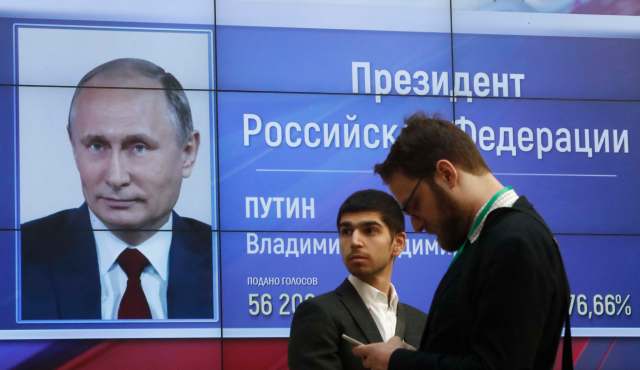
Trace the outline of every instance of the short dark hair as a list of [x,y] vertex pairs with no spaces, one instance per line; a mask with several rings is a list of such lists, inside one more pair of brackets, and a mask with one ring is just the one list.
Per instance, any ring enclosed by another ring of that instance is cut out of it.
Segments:
[[[71,128],[75,114],[75,103],[79,94],[88,82],[97,76],[118,77],[141,76],[159,82],[164,90],[167,101],[169,119],[175,126],[177,130],[179,142],[184,145],[194,130],[191,112],[188,99],[181,84],[172,74],[167,72],[159,66],[147,60],[132,58],[121,58],[106,62],[94,68],[82,77],[78,83],[70,106],[67,130],[71,133]],[[118,88],[114,86],[104,86],[110,88]]]
[[379,190],[369,189],[358,191],[350,195],[342,204],[338,212],[336,224],[339,229],[341,219],[344,214],[351,213],[369,212],[371,211],[380,213],[383,222],[389,229],[392,235],[405,231],[405,225],[403,213],[397,201],[389,194]]
[[479,175],[489,172],[490,170],[471,138],[463,131],[456,127],[453,123],[435,116],[431,117],[422,112],[418,112],[405,119],[405,126],[392,146],[388,155],[384,162],[375,165],[374,170],[386,183],[395,173],[400,172],[409,177],[418,178],[432,179],[435,172],[437,162],[443,158],[466,171]]

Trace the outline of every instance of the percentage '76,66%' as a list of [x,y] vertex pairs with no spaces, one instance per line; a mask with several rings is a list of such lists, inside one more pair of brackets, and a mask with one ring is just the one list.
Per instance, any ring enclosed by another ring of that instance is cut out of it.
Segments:
[[586,294],[570,294],[569,315],[575,313],[579,316],[588,318],[605,316],[612,317],[629,317],[632,315],[631,294],[595,294],[591,296]]

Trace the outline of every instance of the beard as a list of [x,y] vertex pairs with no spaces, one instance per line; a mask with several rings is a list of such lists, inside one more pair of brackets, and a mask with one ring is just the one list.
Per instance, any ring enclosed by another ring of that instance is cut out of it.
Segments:
[[462,209],[440,186],[433,182],[431,188],[436,202],[435,206],[438,212],[441,216],[438,228],[435,232],[438,242],[443,250],[450,252],[457,251],[463,244],[466,240],[467,236],[468,228],[465,215]]

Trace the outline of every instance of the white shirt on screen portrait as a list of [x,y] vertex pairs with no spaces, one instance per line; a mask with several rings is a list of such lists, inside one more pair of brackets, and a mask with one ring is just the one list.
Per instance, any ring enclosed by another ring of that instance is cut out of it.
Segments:
[[[96,244],[101,288],[101,316],[103,320],[116,320],[120,302],[127,286],[127,276],[118,263],[117,259],[121,252],[130,246],[118,238],[89,210],[91,223]],[[140,278],[143,291],[150,309],[152,319],[167,319],[167,311],[168,259],[172,236],[171,228],[172,224],[172,214],[167,221],[157,232],[146,241],[135,247],[151,262],[143,271]]]
[[383,340],[385,342],[394,336],[397,322],[397,307],[399,300],[394,286],[391,283],[390,288],[391,297],[372,286],[366,283],[355,276],[350,274],[347,279],[354,287],[365,304],[374,321]]

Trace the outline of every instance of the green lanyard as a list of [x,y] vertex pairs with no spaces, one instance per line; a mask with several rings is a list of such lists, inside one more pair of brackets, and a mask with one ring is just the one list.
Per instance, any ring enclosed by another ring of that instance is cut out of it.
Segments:
[[475,219],[469,232],[464,242],[456,252],[452,260],[451,265],[464,250],[465,246],[467,245],[470,238],[485,218],[487,214],[491,208],[498,198],[508,191],[513,189],[511,186],[503,187],[503,188],[493,195],[491,199],[483,206],[479,214]]

